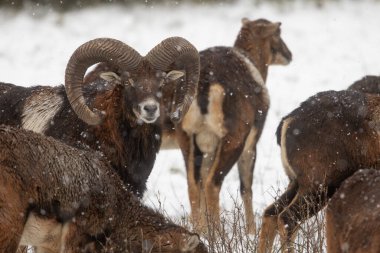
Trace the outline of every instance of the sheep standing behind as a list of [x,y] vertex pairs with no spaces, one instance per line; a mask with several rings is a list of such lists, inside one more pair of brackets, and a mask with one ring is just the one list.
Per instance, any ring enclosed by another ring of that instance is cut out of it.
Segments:
[[60,252],[64,253],[85,252],[140,252],[207,252],[205,247],[200,241],[198,236],[173,223],[160,214],[142,205],[138,198],[126,189],[119,177],[108,163],[99,153],[83,151],[64,144],[50,137],[46,137],[30,131],[1,126],[0,131],[0,232],[0,252],[15,253],[19,244],[37,246],[39,252]]
[[309,98],[290,114],[283,118],[277,130],[277,139],[280,146],[283,165],[290,181],[287,189],[277,200],[264,211],[262,226],[259,241],[259,253],[271,252],[272,246],[276,231],[279,231],[284,252],[294,252],[293,240],[300,225],[305,219],[313,216],[325,206],[327,201],[345,179],[352,175],[357,170],[367,168],[380,169],[380,94],[373,94],[360,92],[353,90],[345,90],[343,91],[331,91],[321,92]]
[[[213,47],[200,52],[201,66],[200,78],[197,95],[183,121],[175,126],[176,133],[172,132],[174,128],[170,121],[163,118],[163,127],[164,135],[163,148],[173,147],[173,141],[166,141],[171,137],[175,137],[182,151],[186,164],[189,196],[193,223],[201,230],[206,230],[207,220],[219,225],[219,194],[224,179],[233,166],[237,161],[240,178],[240,190],[244,205],[248,233],[255,233],[255,225],[252,201],[252,192],[253,172],[256,159],[256,145],[262,132],[269,106],[269,97],[265,82],[267,78],[268,66],[277,64],[286,65],[291,61],[292,55],[281,37],[280,23],[273,23],[264,19],[252,20],[242,19],[243,24],[233,47]],[[163,108],[171,108],[167,105]]]
[[[20,127],[50,136],[63,141],[67,144],[79,148],[88,148],[102,152],[125,183],[136,194],[140,196],[145,192],[147,179],[152,169],[160,144],[161,129],[157,121],[160,115],[159,105],[162,97],[162,88],[174,79],[182,78],[185,80],[172,89],[175,95],[170,113],[170,119],[176,122],[182,119],[183,115],[187,110],[193,98],[199,78],[199,54],[192,44],[180,37],[173,37],[164,40],[154,48],[144,57],[124,43],[113,39],[103,38],[92,40],[83,44],[74,52],[67,65],[65,79],[65,87],[61,86],[54,87],[42,86],[24,88],[10,84],[0,83],[0,124]],[[104,62],[119,69],[121,77],[109,71],[91,79],[83,80],[87,68],[98,62]],[[112,81],[107,83],[102,78]]]
[[328,253],[378,253],[380,249],[380,170],[367,169],[358,171],[353,175],[346,179],[332,197],[326,209],[326,226],[327,248]]

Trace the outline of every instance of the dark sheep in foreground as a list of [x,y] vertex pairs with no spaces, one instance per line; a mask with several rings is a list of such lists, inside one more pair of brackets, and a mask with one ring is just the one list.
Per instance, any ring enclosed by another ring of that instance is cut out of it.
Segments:
[[343,181],[358,170],[368,168],[380,170],[380,94],[374,94],[364,93],[352,90],[343,91],[331,91],[321,92],[309,98],[287,116],[283,118],[277,130],[277,139],[280,146],[283,166],[290,180],[287,190],[271,205],[264,212],[262,226],[259,241],[259,253],[271,252],[272,246],[276,231],[279,231],[284,252],[294,252],[293,240],[300,224],[306,219],[313,216],[325,206],[327,201],[334,193]]
[[378,253],[380,249],[380,170],[366,169],[357,171],[354,175],[346,179],[332,197],[326,209],[326,227],[327,253]]
[[[78,48],[73,54],[69,61],[66,69],[65,86],[50,87],[46,86],[28,87],[22,87],[4,83],[0,83],[0,124],[20,127],[50,136],[60,140],[71,146],[101,151],[121,177],[124,182],[137,195],[141,196],[146,188],[146,181],[152,169],[161,141],[161,129],[157,121],[160,114],[159,105],[162,95],[162,87],[176,79],[185,78],[174,89],[175,98],[170,113],[170,119],[176,122],[180,121],[187,110],[193,98],[197,86],[199,75],[199,54],[192,44],[180,37],[173,37],[164,40],[154,48],[144,57],[127,45],[114,39],[102,38],[89,41]],[[92,65],[99,62],[104,62],[121,70],[121,77],[109,72],[84,83],[83,78],[87,69]],[[101,77],[105,79],[112,82],[105,82]]]
[[12,253],[16,251],[19,244],[37,246],[38,252],[60,252],[64,253],[85,252],[131,252],[171,252],[175,253],[186,252],[208,252],[200,240],[197,234],[192,233],[168,220],[162,215],[143,205],[136,196],[127,190],[120,178],[105,159],[96,152],[90,152],[74,148],[52,138],[29,131],[1,125],[0,133],[0,252]]

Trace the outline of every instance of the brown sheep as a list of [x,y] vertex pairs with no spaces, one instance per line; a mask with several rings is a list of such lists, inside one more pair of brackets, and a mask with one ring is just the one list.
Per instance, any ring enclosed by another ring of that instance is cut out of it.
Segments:
[[[251,21],[245,18],[242,21],[242,27],[233,47],[213,47],[200,52],[201,65],[200,78],[196,98],[181,123],[175,126],[176,133],[172,133],[174,128],[171,122],[163,118],[164,147],[173,146],[173,141],[165,140],[175,135],[184,156],[187,171],[188,187],[193,222],[201,230],[206,230],[206,220],[212,220],[217,226],[220,222],[219,217],[219,194],[224,179],[234,164],[238,162],[240,181],[240,190],[244,205],[247,228],[247,233],[255,233],[255,225],[252,200],[252,190],[253,174],[256,157],[256,145],[262,133],[269,106],[269,97],[267,88],[265,84],[267,77],[269,65],[287,65],[292,59],[292,55],[281,37],[280,23],[273,23],[264,19]],[[167,104],[164,108],[170,108]]]
[[306,219],[314,215],[323,208],[328,200],[344,180],[353,174],[356,170],[367,168],[380,169],[380,95],[366,93],[350,90],[332,91],[321,92],[309,98],[287,116],[283,118],[277,130],[277,139],[280,146],[283,165],[290,181],[287,190],[271,205],[264,212],[262,226],[259,241],[259,253],[271,252],[273,242],[277,229],[280,234],[284,252],[294,252],[292,241],[300,224]]

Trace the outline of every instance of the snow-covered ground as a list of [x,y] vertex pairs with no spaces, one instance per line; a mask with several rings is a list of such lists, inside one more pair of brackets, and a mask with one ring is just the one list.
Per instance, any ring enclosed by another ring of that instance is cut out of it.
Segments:
[[[370,1],[338,1],[318,10],[314,5],[300,3],[281,8],[271,5],[254,6],[249,0],[230,5],[186,5],[154,7],[135,6],[122,8],[115,6],[93,8],[61,14],[50,12],[44,16],[39,13],[43,10],[36,7],[18,12],[0,9],[0,81],[26,86],[39,84],[46,85],[56,85],[63,82],[65,66],[72,52],[82,43],[97,37],[111,37],[124,41],[143,54],[163,39],[170,36],[184,36],[200,50],[217,45],[232,45],[240,28],[240,21],[243,16],[252,19],[264,17],[272,21],[282,21],[282,37],[293,53],[293,62],[288,66],[270,68],[267,84],[271,98],[271,107],[262,138],[259,142],[254,184],[254,211],[261,213],[264,207],[270,203],[278,190],[284,188],[287,183],[287,179],[283,172],[279,151],[275,139],[275,131],[280,118],[289,112],[305,99],[319,91],[331,89],[343,89],[356,80],[367,74],[380,75],[380,2]],[[164,208],[169,215],[176,217],[189,211],[186,176],[183,160],[179,151],[161,151],[149,181],[145,200],[147,204]],[[228,209],[232,207],[232,199],[238,197],[239,181],[236,167],[226,178],[221,195],[221,204]]]

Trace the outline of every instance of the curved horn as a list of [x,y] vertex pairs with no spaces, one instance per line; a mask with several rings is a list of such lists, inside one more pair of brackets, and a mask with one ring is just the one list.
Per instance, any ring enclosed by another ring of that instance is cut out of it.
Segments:
[[172,37],[162,41],[161,43],[156,46],[147,54],[146,58],[154,67],[163,71],[168,71],[173,69],[173,64],[180,69],[184,69],[186,73],[186,83],[180,85],[176,88],[174,106],[170,114],[170,117],[173,122],[179,122],[188,110],[194,98],[199,79],[200,69],[200,60],[198,51],[192,44],[183,38],[179,37]]
[[99,62],[106,62],[117,66],[126,71],[136,69],[142,58],[140,54],[124,43],[115,39],[105,38],[99,38],[97,39],[91,40],[78,47],[72,55],[67,65],[65,75],[65,86],[68,99],[73,109],[81,120],[90,125],[96,125],[100,124],[104,116],[98,111],[94,112],[89,109],[85,102],[82,89],[83,82],[83,78],[87,69],[92,65]]

